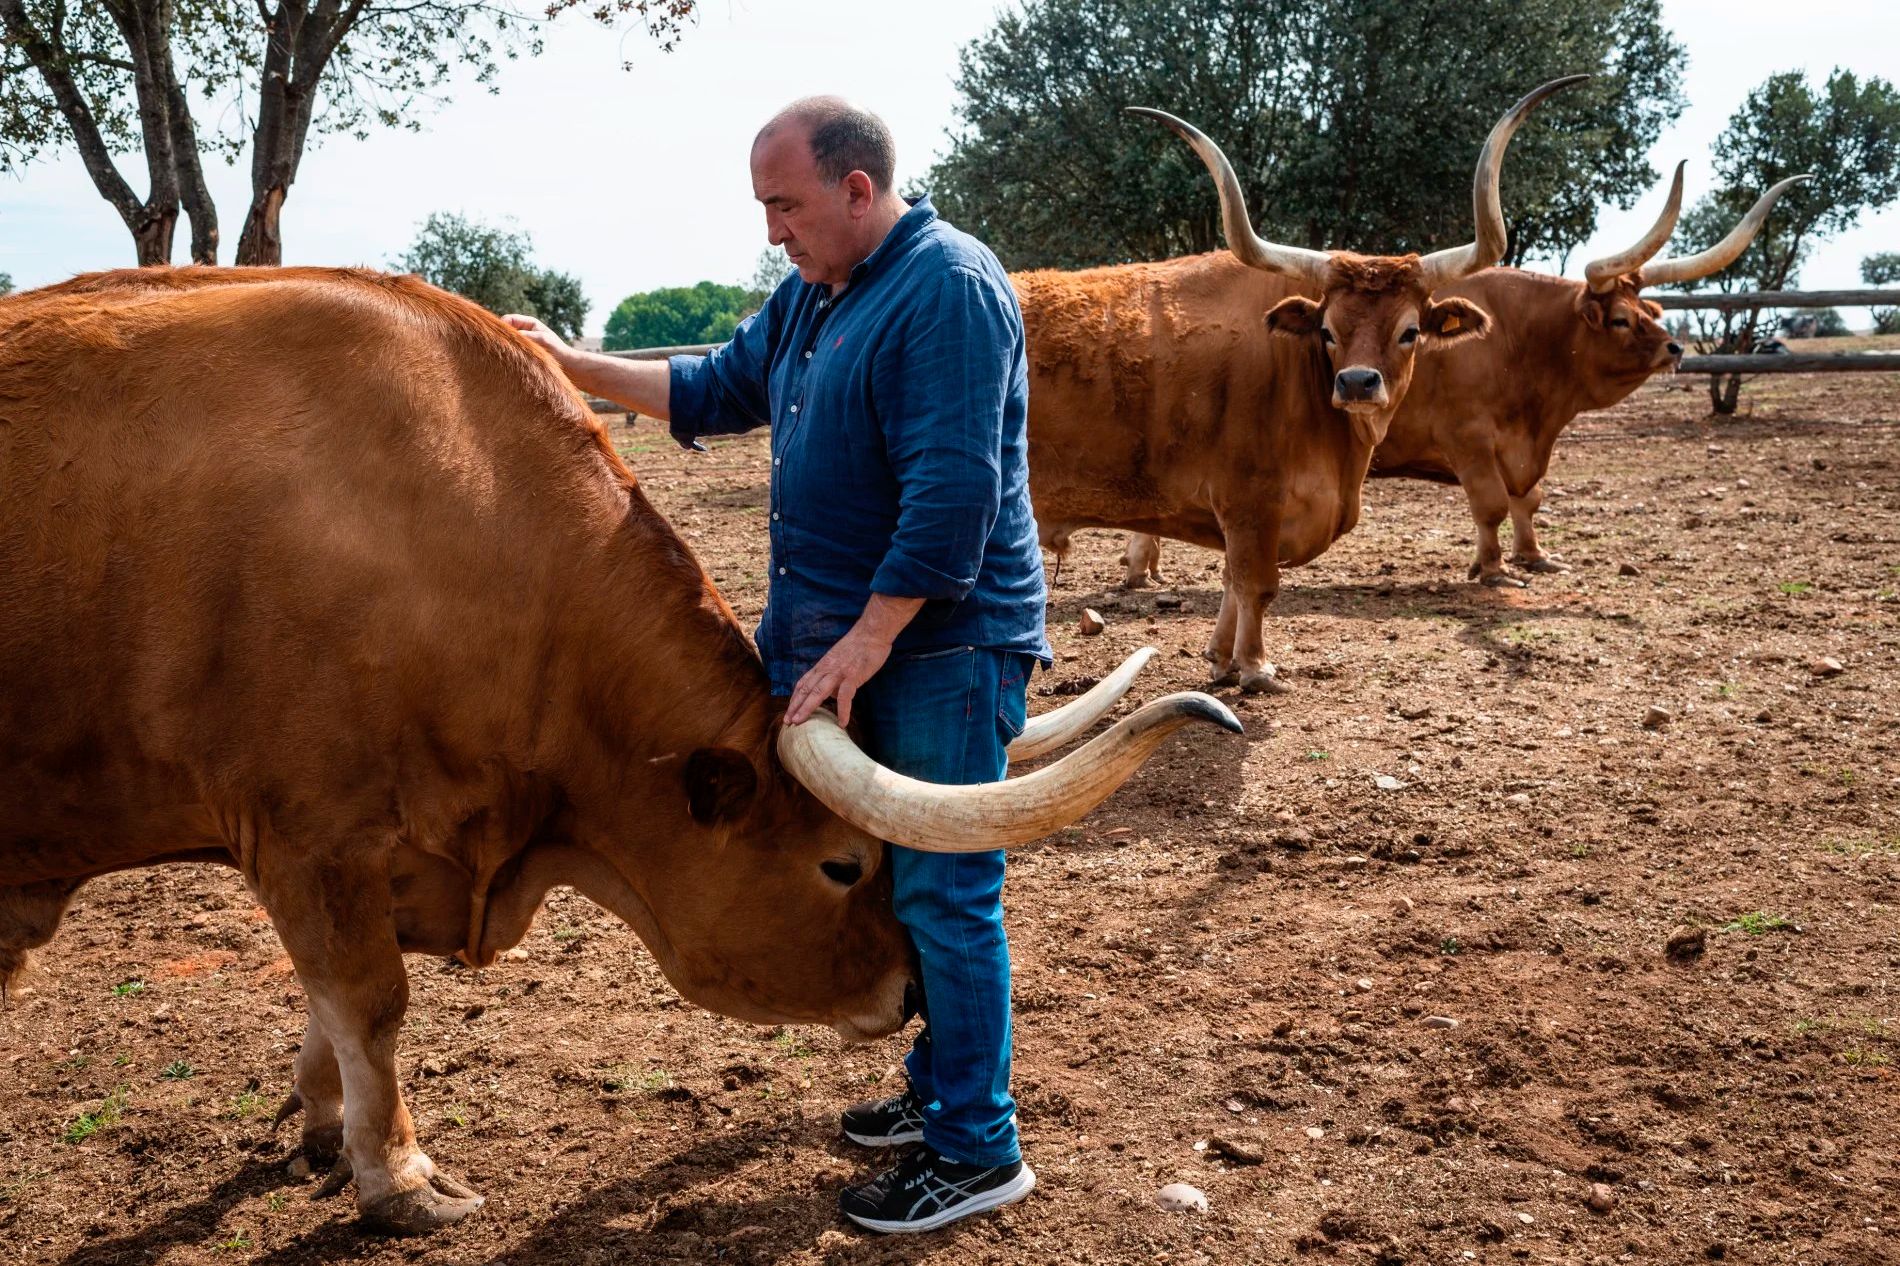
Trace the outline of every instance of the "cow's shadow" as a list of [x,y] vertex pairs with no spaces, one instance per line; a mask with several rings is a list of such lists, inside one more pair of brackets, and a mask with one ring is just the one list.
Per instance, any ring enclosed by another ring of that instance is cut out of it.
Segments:
[[167,1211],[162,1219],[143,1221],[139,1230],[127,1235],[88,1242],[75,1247],[62,1261],[62,1266],[111,1266],[128,1261],[157,1261],[174,1248],[203,1245],[216,1231],[225,1214],[240,1203],[285,1185],[287,1181],[281,1157],[261,1158],[253,1156],[196,1201]]

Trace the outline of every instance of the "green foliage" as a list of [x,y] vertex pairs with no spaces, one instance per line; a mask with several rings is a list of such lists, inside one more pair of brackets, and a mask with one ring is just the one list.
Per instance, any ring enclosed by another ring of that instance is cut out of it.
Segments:
[[0,270],[0,297],[12,293],[13,289],[13,283],[10,274]]
[[1849,335],[1851,331],[1837,309],[1828,308],[1787,314],[1780,319],[1779,326],[1783,333],[1793,337],[1837,337]]
[[753,276],[747,287],[746,308],[747,314],[758,310],[785,279],[797,271],[781,247],[768,247],[761,251],[757,259]]
[[1792,926],[1789,920],[1781,916],[1769,914],[1761,911],[1754,911],[1739,916],[1721,928],[1722,932],[1740,931],[1749,935],[1761,935],[1771,931],[1783,930]]
[[[1882,252],[1865,257],[1861,263],[1861,277],[1865,285],[1879,287],[1900,285],[1900,252]],[[1879,334],[1900,334],[1900,307],[1873,308],[1874,331]]]
[[1593,232],[1599,203],[1631,204],[1657,178],[1644,156],[1664,125],[1680,112],[1683,52],[1663,28],[1658,0],[1485,0],[1422,7],[1399,0],[1207,0],[1184,9],[1147,0],[1028,0],[964,50],[958,80],[961,126],[928,182],[944,215],[987,241],[1010,267],[1070,267],[1215,249],[1222,244],[1216,199],[1200,162],[1165,128],[1122,112],[1129,105],[1159,106],[1193,122],[1217,141],[1235,164],[1259,232],[1289,243],[1375,252],[1434,249],[1471,240],[1470,186],[1479,146],[1495,119],[1528,89],[1565,73],[1595,72],[1595,80],[1549,100],[1514,142],[1505,172],[1505,206],[1514,218],[1512,256],[1562,255]]
[[191,1079],[195,1074],[195,1070],[192,1065],[185,1061],[174,1061],[163,1068],[159,1074],[162,1079],[177,1081]]
[[127,1105],[127,1087],[121,1085],[110,1095],[105,1098],[97,1109],[80,1115],[70,1122],[62,1134],[63,1141],[69,1144],[78,1144],[104,1128],[114,1125],[120,1120]]
[[453,213],[434,213],[427,218],[398,266],[440,287],[463,296],[498,314],[513,312],[538,316],[563,337],[571,340],[580,334],[589,305],[575,276],[535,268],[532,259],[532,242],[528,233],[503,230]]
[[612,350],[721,342],[729,338],[748,309],[748,292],[745,287],[702,281],[695,286],[664,288],[628,296],[617,306],[606,322],[603,348]]

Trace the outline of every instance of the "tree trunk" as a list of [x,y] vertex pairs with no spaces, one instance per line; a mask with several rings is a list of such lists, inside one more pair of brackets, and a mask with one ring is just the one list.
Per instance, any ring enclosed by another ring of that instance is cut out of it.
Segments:
[[260,196],[255,194],[241,232],[235,262],[241,266],[280,266],[282,262],[282,245],[279,225],[281,208],[288,190],[281,185],[265,189]]
[[1725,417],[1736,413],[1742,380],[1741,375],[1731,374],[1711,374],[1709,380],[1709,390],[1712,412]]
[[169,208],[155,210],[149,207],[140,208],[145,214],[135,223],[130,224],[134,240],[137,264],[141,267],[170,264],[172,254],[178,211],[175,203]]

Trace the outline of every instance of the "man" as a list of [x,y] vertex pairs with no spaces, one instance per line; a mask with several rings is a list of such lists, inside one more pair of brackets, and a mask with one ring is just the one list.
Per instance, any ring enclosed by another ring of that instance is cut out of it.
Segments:
[[[991,782],[1005,777],[1006,745],[1025,724],[1027,675],[1049,656],[1043,625],[1046,594],[1027,485],[1025,336],[1011,284],[989,249],[938,219],[926,197],[909,204],[893,191],[894,142],[879,118],[835,98],[808,98],[785,108],[754,139],[750,168],[771,244],[783,246],[797,271],[713,354],[641,363],[573,351],[532,317],[507,319],[554,355],[578,387],[668,422],[677,441],[772,427],[769,594],[756,638],[775,692],[788,696],[786,724],[799,724],[829,700],[847,725],[855,716],[869,754],[899,772],[939,782]],[[1008,948],[1001,920],[1002,853],[930,854],[891,848],[895,909],[919,951],[925,1023],[907,1060],[908,1090],[845,1111],[845,1135],[867,1146],[923,1145],[891,1170],[840,1195],[843,1213],[874,1231],[922,1231],[1025,1197],[1036,1180],[1020,1156],[1009,1084],[1011,1037]]]

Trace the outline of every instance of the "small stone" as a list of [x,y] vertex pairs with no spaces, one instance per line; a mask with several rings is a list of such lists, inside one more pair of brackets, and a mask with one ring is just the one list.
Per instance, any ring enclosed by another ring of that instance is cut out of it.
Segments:
[[1395,898],[1393,902],[1393,914],[1400,916],[1410,915],[1415,909],[1415,902],[1410,897],[1401,895]]
[[1445,1105],[1446,1110],[1452,1113],[1461,1115],[1468,1112],[1469,1106],[1466,1100],[1459,1096],[1452,1096],[1446,1100]]
[[1105,621],[1099,612],[1092,608],[1086,608],[1079,618],[1078,625],[1080,633],[1085,636],[1092,636],[1099,635],[1106,627]]
[[287,1167],[287,1174],[293,1179],[299,1181],[306,1181],[311,1177],[313,1170],[311,1163],[304,1155],[298,1155],[290,1161]]
[[1366,856],[1354,854],[1340,858],[1340,866],[1349,869],[1363,869],[1369,865],[1369,860]]
[[1374,777],[1375,786],[1378,790],[1392,792],[1404,790],[1409,785],[1392,775],[1380,774]]
[[1323,1128],[1315,1126],[1305,1128],[1304,1132],[1307,1138],[1314,1141],[1321,1141],[1325,1136],[1325,1132]]
[[1180,610],[1184,605],[1185,599],[1177,594],[1163,594],[1156,597],[1155,604],[1158,610]]
[[1431,705],[1417,705],[1399,707],[1399,714],[1404,720],[1415,721],[1429,717],[1432,713]]
[[1244,1111],[1245,1105],[1243,1101],[1237,1098],[1230,1098],[1225,1100],[1223,1105],[1228,1112],[1238,1114]]
[[1517,1220],[1522,1224],[1527,1225],[1533,1224],[1535,1220],[1532,1214],[1525,1212],[1520,1212],[1515,1215]]
[[1517,792],[1506,797],[1506,803],[1516,806],[1527,807],[1531,804],[1531,798],[1527,792]]
[[422,1076],[434,1078],[444,1076],[448,1070],[441,1059],[434,1057],[429,1057],[420,1062],[419,1071]]
[[1369,978],[1359,978],[1355,983],[1356,988],[1361,992],[1370,992],[1374,987],[1374,982]]
[[1587,1207],[1598,1214],[1607,1214],[1615,1208],[1617,1201],[1615,1191],[1608,1185],[1600,1182],[1591,1184],[1585,1200]]
[[1209,1153],[1238,1166],[1251,1166],[1263,1164],[1266,1158],[1264,1150],[1254,1143],[1232,1137],[1218,1136],[1209,1140]]
[[1640,569],[1632,563],[1626,562],[1622,562],[1618,569],[1618,575],[1622,577],[1637,577],[1641,575]]
[[530,957],[530,953],[524,946],[516,946],[504,952],[501,957],[506,960],[516,962],[525,961]]
[[1165,1185],[1155,1196],[1156,1203],[1162,1209],[1173,1212],[1207,1212],[1210,1203],[1204,1193],[1189,1184],[1176,1182]]
[[1838,660],[1832,657],[1824,657],[1814,661],[1810,666],[1809,670],[1812,675],[1819,678],[1827,678],[1841,675],[1845,670],[1844,665]]
[[1455,1018],[1439,1015],[1432,1015],[1424,1018],[1423,1022],[1424,1026],[1429,1028],[1450,1030],[1459,1027],[1459,1021]]
[[1643,728],[1653,730],[1658,730],[1666,727],[1673,719],[1673,714],[1668,708],[1652,704],[1647,709],[1641,721]]
[[1669,957],[1678,961],[1690,961],[1698,957],[1705,951],[1707,933],[1705,928],[1682,925],[1673,930],[1665,944],[1665,952]]
[[1272,842],[1280,847],[1295,851],[1308,851],[1312,847],[1313,835],[1309,829],[1298,827],[1292,827],[1276,831]]

